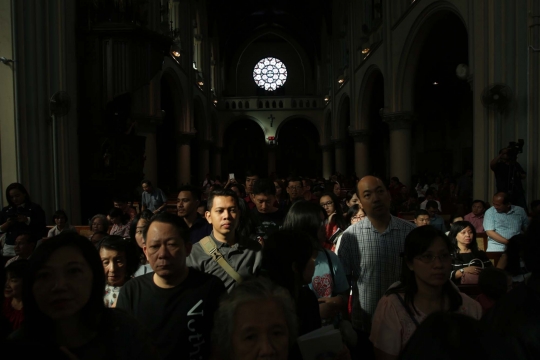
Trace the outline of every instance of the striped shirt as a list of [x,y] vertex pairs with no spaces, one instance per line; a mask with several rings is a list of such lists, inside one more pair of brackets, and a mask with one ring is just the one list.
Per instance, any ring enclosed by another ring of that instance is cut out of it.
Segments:
[[[511,205],[510,210],[506,213],[498,213],[494,207],[490,207],[484,214],[484,222],[483,224],[485,231],[494,231],[501,236],[508,240],[514,236],[520,234],[522,230],[525,231],[529,223],[527,215],[524,209],[518,206]],[[488,238],[488,243],[487,252],[502,252],[506,250],[506,245],[500,243],[489,237]]]
[[369,332],[371,327],[371,320],[379,301],[386,291],[392,284],[400,279],[402,260],[401,255],[404,250],[405,237],[417,226],[407,221],[392,216],[388,227],[382,234],[377,231],[367,217],[347,229],[342,236],[339,252],[339,257],[347,275],[351,275],[356,283],[353,299],[352,322],[355,328]]

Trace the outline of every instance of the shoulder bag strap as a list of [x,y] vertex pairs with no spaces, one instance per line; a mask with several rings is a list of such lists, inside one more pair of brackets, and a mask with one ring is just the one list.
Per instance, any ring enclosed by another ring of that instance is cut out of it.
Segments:
[[395,295],[397,296],[400,302],[408,314],[415,325],[417,327],[419,327],[419,324],[411,310],[407,305],[402,297],[397,293]]
[[226,260],[217,248],[214,242],[210,237],[211,236],[207,236],[199,241],[201,246],[206,253],[216,262],[220,265],[225,272],[239,284],[243,281],[242,277],[238,274]]
[[323,248],[323,250],[327,258],[329,266],[332,279],[332,296],[335,296],[334,292],[335,284],[335,279],[333,265],[330,257],[327,250]]

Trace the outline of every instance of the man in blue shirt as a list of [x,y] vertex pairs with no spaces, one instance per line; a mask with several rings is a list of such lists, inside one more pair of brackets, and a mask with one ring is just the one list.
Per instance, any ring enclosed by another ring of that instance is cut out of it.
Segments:
[[167,198],[161,189],[153,187],[152,183],[148,180],[144,179],[141,183],[143,190],[141,202],[142,210],[147,209],[151,211],[155,214],[157,214],[165,210]]
[[434,200],[429,200],[426,204],[426,211],[429,213],[430,217],[429,225],[430,225],[442,231],[442,232],[446,232],[446,228],[445,224],[444,219],[437,214],[439,210],[438,209],[438,205],[436,201]]
[[521,231],[525,231],[528,226],[529,222],[527,215],[524,209],[518,206],[511,205],[509,195],[503,192],[500,192],[494,195],[492,202],[493,206],[485,212],[483,225],[488,237],[488,247],[486,251],[491,252],[500,252],[505,251],[507,244],[512,237],[521,233]]

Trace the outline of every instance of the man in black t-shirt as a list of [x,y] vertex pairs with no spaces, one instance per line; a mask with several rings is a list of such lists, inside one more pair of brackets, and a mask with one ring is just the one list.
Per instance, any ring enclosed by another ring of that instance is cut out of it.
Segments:
[[210,338],[214,313],[217,308],[220,296],[226,291],[222,281],[216,277],[190,268],[186,264],[186,257],[190,254],[192,245],[189,239],[189,231],[183,219],[168,213],[162,213],[155,216],[149,223],[143,232],[145,243],[143,250],[154,272],[130,280],[122,287],[116,307],[124,310],[138,319],[152,337],[153,342],[162,359],[209,359],[211,349]]
[[519,163],[517,161],[517,153],[508,148],[505,148],[500,151],[498,156],[493,159],[490,163],[490,167],[495,175],[497,192],[503,192],[509,194],[512,204],[522,207],[525,209],[527,208],[524,189],[523,190],[522,179],[526,179],[526,173]]
[[285,213],[275,206],[276,200],[275,195],[276,191],[274,183],[269,179],[260,179],[253,187],[251,198],[256,207],[251,210],[256,223],[256,228],[255,235],[258,241],[262,244],[267,240],[269,236],[278,231],[282,224],[285,216]]

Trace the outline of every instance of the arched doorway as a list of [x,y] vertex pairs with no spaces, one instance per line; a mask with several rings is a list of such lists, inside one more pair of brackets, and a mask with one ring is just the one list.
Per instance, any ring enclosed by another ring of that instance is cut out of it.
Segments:
[[252,170],[257,172],[262,176],[266,176],[267,168],[267,153],[264,133],[259,124],[249,118],[245,118],[236,121],[226,128],[224,135],[224,145],[222,158],[223,166],[222,172],[235,174],[235,178],[239,181],[243,180],[246,170]]
[[284,177],[289,175],[315,177],[322,175],[322,153],[319,145],[320,137],[319,132],[315,126],[308,120],[303,118],[296,118],[285,122],[278,130],[278,140],[276,165],[277,175]]
[[419,53],[417,66],[414,76],[413,101],[413,110],[417,119],[412,128],[412,164],[413,173],[419,176],[425,174],[430,185],[437,175],[456,177],[467,169],[472,169],[473,155],[473,94],[468,83],[456,77],[456,69],[459,64],[468,64],[468,33],[462,21],[455,13],[448,11],[441,11],[432,15],[432,19],[420,29],[426,36]]
[[178,104],[182,99],[178,98],[179,94],[175,93],[174,88],[173,81],[168,74],[164,74],[161,80],[161,108],[163,112],[162,124],[157,126],[156,131],[157,170],[158,183],[157,184],[161,189],[167,193],[173,193],[177,191],[178,185],[178,181],[176,168],[177,162],[177,148],[175,135],[177,132],[177,124],[176,124]]

